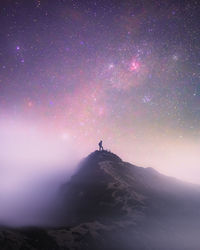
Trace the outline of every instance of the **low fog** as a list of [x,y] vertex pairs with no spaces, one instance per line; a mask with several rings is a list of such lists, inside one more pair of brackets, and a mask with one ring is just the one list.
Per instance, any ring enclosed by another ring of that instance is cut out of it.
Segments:
[[[14,245],[16,240],[20,246],[33,241],[39,248],[42,241],[47,247],[50,238],[59,245],[59,249],[67,249],[69,244],[82,246],[83,242],[88,245],[96,241],[100,248],[93,247],[88,249],[134,249],[146,249],[150,247],[160,249],[164,246],[168,249],[174,248],[179,249],[183,247],[197,249],[200,244],[198,234],[200,227],[198,219],[200,203],[199,198],[200,191],[199,186],[187,183],[164,175],[151,168],[138,167],[122,161],[118,156],[106,150],[93,152],[77,169],[78,163],[83,156],[80,152],[84,152],[81,147],[77,149],[73,139],[66,131],[54,133],[47,129],[39,129],[27,123],[15,123],[9,122],[0,124],[0,205],[0,226],[14,229],[7,234],[3,232],[1,238],[5,238]],[[78,173],[71,180],[70,184],[64,185],[74,173]]]
[[39,130],[28,124],[7,122],[6,124],[1,123],[0,134],[0,221],[0,225],[19,226],[46,224],[50,222],[48,219],[47,212],[50,213],[56,203],[55,198],[61,183],[66,182],[75,171],[75,167],[79,158],[81,157],[74,153],[73,142],[67,133],[57,134],[52,135],[50,132],[43,130]]
[[[30,123],[22,121],[12,121],[11,119],[4,122],[1,121],[0,128],[0,217],[0,225],[16,226],[39,225],[50,225],[54,222],[48,218],[53,218],[54,210],[58,203],[57,196],[62,184],[67,182],[72,175],[77,171],[77,164],[87,152],[95,149],[95,145],[90,149],[91,144],[87,145],[84,150],[84,144],[77,149],[77,144],[75,145],[73,137],[66,131],[54,130],[53,132],[47,128],[38,127],[32,122]],[[130,147],[123,149],[129,154],[131,158],[137,158],[139,154],[133,154]],[[143,157],[146,161],[151,162],[143,151]],[[117,151],[121,157],[120,150]],[[123,159],[126,159],[122,152]],[[173,159],[177,159],[174,155]]]

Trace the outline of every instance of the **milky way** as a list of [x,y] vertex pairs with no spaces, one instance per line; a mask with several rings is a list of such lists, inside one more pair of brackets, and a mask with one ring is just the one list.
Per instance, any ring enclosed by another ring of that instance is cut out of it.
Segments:
[[[84,155],[95,149],[98,142],[101,138],[106,148],[118,154],[126,160],[140,165],[153,167],[164,173],[192,181],[199,182],[200,164],[199,154],[200,146],[200,28],[199,24],[200,2],[193,0],[165,0],[150,0],[96,1],[92,0],[78,1],[73,0],[7,1],[3,0],[0,4],[0,111],[1,127],[15,130],[19,125],[25,129],[31,127],[47,135],[73,144],[76,150]],[[4,141],[0,140],[1,148],[4,149]]]

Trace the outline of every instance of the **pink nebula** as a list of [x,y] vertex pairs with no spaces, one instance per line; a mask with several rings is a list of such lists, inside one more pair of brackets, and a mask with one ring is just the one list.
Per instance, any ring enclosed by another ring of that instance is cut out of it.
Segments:
[[130,71],[138,71],[140,67],[140,64],[136,61],[132,61],[130,68]]

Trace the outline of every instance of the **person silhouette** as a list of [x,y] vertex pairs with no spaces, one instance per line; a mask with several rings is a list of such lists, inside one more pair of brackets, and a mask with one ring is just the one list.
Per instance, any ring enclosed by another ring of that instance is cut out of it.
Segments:
[[101,140],[98,145],[99,145],[99,151],[103,151],[102,140]]

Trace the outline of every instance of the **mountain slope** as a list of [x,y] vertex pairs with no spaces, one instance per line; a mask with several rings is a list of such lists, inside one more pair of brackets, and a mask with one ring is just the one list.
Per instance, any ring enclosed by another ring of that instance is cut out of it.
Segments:
[[[151,168],[147,168],[137,167],[129,163],[123,162],[118,156],[106,151],[95,151],[86,158],[80,165],[78,173],[71,178],[70,182],[66,183],[62,188],[65,199],[67,211],[66,213],[70,219],[81,222],[92,218],[97,219],[97,218],[102,219],[110,216],[110,214],[118,216],[124,215],[127,216],[131,216],[137,212],[142,213],[149,211],[157,208],[160,210],[163,206],[167,206],[167,210],[176,208],[176,205],[179,209],[179,213],[194,208],[194,204],[199,205],[200,189],[198,186],[187,184],[174,178],[168,177],[163,175]],[[181,201],[183,202],[181,207],[178,207]],[[195,208],[193,212],[198,212]]]
[[[152,246],[162,247],[164,243],[167,247],[175,247],[189,246],[200,247],[200,242],[197,236],[200,226],[199,218],[200,212],[200,189],[198,186],[185,183],[173,178],[165,176],[150,168],[142,168],[122,161],[118,156],[106,151],[96,151],[91,154],[80,164],[80,168],[76,175],[71,178],[70,182],[66,183],[62,188],[62,192],[64,199],[64,212],[67,216],[62,220],[66,223],[73,225],[97,221],[105,225],[115,228],[117,237],[122,239],[130,248],[134,246],[145,247],[145,244]],[[138,237],[143,238],[139,241]]]
[[200,225],[200,190],[199,186],[185,183],[173,178],[165,176],[151,168],[146,168],[138,167],[123,161],[116,155],[107,151],[95,151],[82,161],[76,174],[66,183],[60,189],[58,196],[61,197],[58,220],[58,227],[54,228],[44,229],[30,228],[32,229],[19,229],[15,230],[5,229],[0,232],[0,245],[2,250],[7,249],[15,249],[19,250],[26,249],[85,249],[89,250],[116,249],[188,249],[200,249],[200,241],[199,237]]
[[[117,217],[122,216],[129,213],[129,209],[142,210],[143,204],[144,196],[132,190],[132,185],[134,176],[130,175],[130,168],[124,168],[122,160],[114,154],[104,151],[100,152],[96,151],[90,155],[82,162],[78,173],[71,178],[71,181],[62,187],[64,197],[66,197],[65,204],[67,217],[74,223],[89,221],[97,219],[102,220],[108,219],[112,216]],[[129,201],[134,206],[129,206]]]

